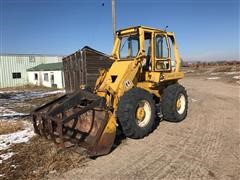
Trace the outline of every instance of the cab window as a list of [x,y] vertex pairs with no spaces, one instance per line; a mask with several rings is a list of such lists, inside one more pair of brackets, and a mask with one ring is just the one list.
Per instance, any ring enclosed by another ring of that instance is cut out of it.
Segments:
[[119,50],[120,54],[120,57],[121,59],[132,58],[136,57],[139,51],[139,39],[138,35],[131,35],[129,36],[123,36],[121,39],[120,52]]
[[159,59],[167,59],[169,57],[168,52],[167,40],[165,36],[161,35],[156,35],[156,58]]
[[143,61],[143,70],[151,70],[152,62],[151,58],[153,57],[151,57],[152,53],[152,47],[151,49],[152,44],[151,46],[152,40],[152,33],[148,32],[145,32],[144,35],[144,48],[146,57]]
[[176,67],[176,58],[174,52],[174,42],[175,44],[173,37],[168,37],[169,45],[170,49],[170,53],[171,65],[173,71],[175,71]]

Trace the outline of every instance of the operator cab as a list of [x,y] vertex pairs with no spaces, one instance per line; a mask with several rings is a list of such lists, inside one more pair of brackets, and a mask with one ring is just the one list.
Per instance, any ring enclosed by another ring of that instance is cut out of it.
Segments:
[[142,66],[144,71],[175,71],[176,67],[176,56],[174,52],[174,48],[176,48],[174,35],[165,31],[146,27],[139,26],[137,27],[133,27],[121,30],[116,32],[116,38],[114,47],[113,52],[113,57],[118,60],[133,60],[137,58],[142,58]]

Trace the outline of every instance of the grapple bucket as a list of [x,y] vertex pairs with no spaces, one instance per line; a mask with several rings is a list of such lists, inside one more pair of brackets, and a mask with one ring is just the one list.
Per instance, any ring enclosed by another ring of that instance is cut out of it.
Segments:
[[48,139],[52,139],[54,142],[59,144],[64,147],[76,145],[86,148],[87,152],[89,156],[94,156],[103,155],[109,153],[113,144],[115,137],[116,130],[110,131],[106,130],[109,119],[109,113],[105,106],[105,98],[96,95],[87,91],[81,90],[71,94],[66,94],[55,100],[38,108],[32,113],[33,123],[34,129],[36,133]]

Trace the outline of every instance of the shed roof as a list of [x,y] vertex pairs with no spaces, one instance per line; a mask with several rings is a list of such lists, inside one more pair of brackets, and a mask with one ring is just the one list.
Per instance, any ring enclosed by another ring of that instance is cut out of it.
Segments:
[[59,63],[55,63],[41,64],[31,68],[27,69],[27,71],[50,71],[63,70],[63,63],[61,62],[57,62]]
[[106,54],[97,50],[92,48],[88,46],[85,46],[80,50],[85,51],[90,51],[103,56],[109,57],[110,56]]
[[81,52],[86,51],[91,52],[96,54],[100,56],[103,56],[108,57],[110,56],[106,54],[97,50],[92,48],[88,46],[84,46],[84,47],[73,53],[67,56],[64,56],[63,59],[68,57],[73,56],[77,53],[83,51]]

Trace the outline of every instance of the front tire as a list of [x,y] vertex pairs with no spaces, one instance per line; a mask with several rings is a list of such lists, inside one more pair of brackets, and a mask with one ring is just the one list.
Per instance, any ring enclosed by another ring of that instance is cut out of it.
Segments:
[[163,90],[162,99],[161,105],[162,105],[163,118],[168,121],[173,122],[179,122],[183,120],[187,116],[188,104],[188,98],[187,93],[184,87],[181,85],[177,83],[176,84],[172,84],[168,86]]
[[117,114],[118,119],[121,126],[124,134],[128,137],[130,138],[137,139],[145,137],[155,129],[156,121],[155,123],[156,116],[155,101],[154,103],[153,97],[149,92],[140,88],[133,88],[127,92],[121,97],[118,105]]

